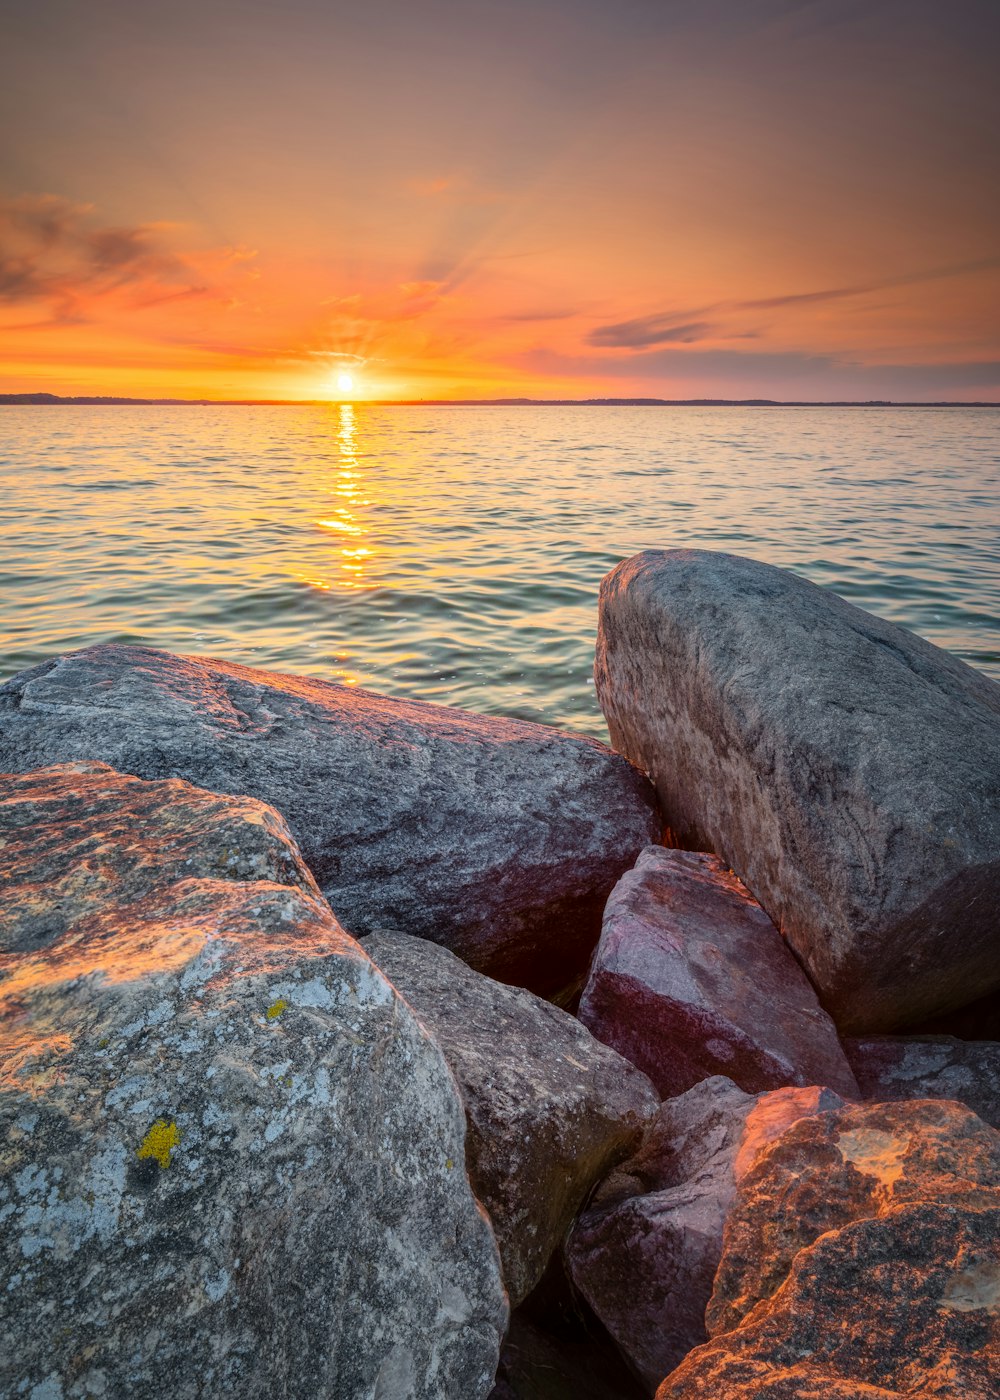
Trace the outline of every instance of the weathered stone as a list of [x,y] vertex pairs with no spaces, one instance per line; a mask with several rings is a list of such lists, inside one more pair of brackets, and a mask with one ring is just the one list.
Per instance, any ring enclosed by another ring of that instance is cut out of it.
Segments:
[[22,673],[0,688],[0,770],[22,772],[52,762],[96,758],[144,778],[180,777],[220,793],[246,793],[276,806],[284,815],[312,871],[345,928],[355,936],[386,925],[441,942],[490,974],[552,993],[581,975],[599,931],[602,905],[615,880],[660,829],[653,792],[643,774],[599,743],[533,724],[382,696],[347,686],[140,648],[105,645],[66,655]]
[[736,1184],[766,1145],[800,1117],[841,1107],[843,1101],[830,1090],[816,1087],[783,1089],[756,1097],[745,1093],[729,1080],[717,1076],[664,1103],[639,1152],[606,1178],[570,1233],[565,1251],[572,1280],[650,1391],[706,1336],[704,1317],[722,1250],[724,1224],[736,1192]]
[[1000,1128],[1000,1042],[967,1041],[948,1036],[929,1037],[876,1037],[844,1040],[845,1051],[855,1073],[863,1098],[878,1101],[930,1098],[957,1100],[995,1128]]
[[930,1202],[975,1210],[1000,1207],[1000,1135],[961,1105],[946,1101],[918,1101],[852,1106],[798,1121],[758,1156],[742,1178],[726,1225],[724,1249],[705,1321],[711,1337],[738,1327],[756,1305],[772,1296],[784,1281],[797,1254],[826,1232],[906,1204]]
[[625,1370],[608,1342],[604,1349],[591,1341],[567,1340],[547,1334],[515,1313],[501,1353],[496,1385],[488,1400],[642,1400],[644,1393]]
[[858,1089],[829,1016],[823,1011],[801,967],[763,910],[715,856],[650,846],[616,885],[606,907],[602,932],[580,1004],[579,1017],[599,1039],[612,1046],[647,1073],[664,1097],[679,1094],[711,1075],[724,1074],[751,1093],[788,1085],[826,1084],[847,1097],[858,1097]]
[[0,847],[4,867],[0,1053],[0,1394],[75,1400],[84,1397],[314,1397],[318,1400],[440,1400],[489,1394],[507,1315],[496,1244],[463,1170],[464,1120],[457,1089],[438,1048],[378,969],[334,921],[277,812],[247,798],[223,799],[176,781],[150,784],[87,762],[0,781]]
[[861,1219],[824,1234],[796,1255],[788,1277],[776,1293],[753,1309],[743,1325],[694,1350],[657,1391],[657,1400],[890,1400],[929,1396],[937,1400],[997,1400],[1000,1371],[1000,1199],[994,1208],[924,1202],[893,1207],[880,1217]]
[[468,1116],[467,1163],[473,1186],[493,1223],[512,1306],[521,1301],[535,1286],[584,1200],[607,1170],[631,1152],[659,1107],[659,1097],[643,1073],[597,1040],[572,1016],[524,990],[503,985],[472,970],[450,952],[430,942],[382,930],[363,940],[363,947],[407,1001],[438,1042],[459,1085]]
[[713,850],[743,879],[799,956],[826,1006],[843,1029],[859,1034],[910,1025],[1000,987],[1000,925],[995,917],[1000,873],[1000,686],[928,643],[783,570],[726,554],[678,549],[643,553],[621,564],[602,583],[595,677],[614,745],[651,774],[678,844]]

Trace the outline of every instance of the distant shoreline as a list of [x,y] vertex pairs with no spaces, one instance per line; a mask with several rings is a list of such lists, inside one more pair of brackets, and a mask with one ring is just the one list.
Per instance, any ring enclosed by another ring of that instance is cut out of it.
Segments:
[[61,396],[44,393],[28,394],[0,394],[0,406],[232,406],[329,407],[347,403],[378,407],[707,407],[782,408],[1000,408],[1000,401],[892,401],[888,400],[788,401],[765,399],[715,399],[605,398],[559,399],[506,398],[484,399],[410,399],[406,400],[346,399],[278,400],[230,400],[120,397],[114,396]]

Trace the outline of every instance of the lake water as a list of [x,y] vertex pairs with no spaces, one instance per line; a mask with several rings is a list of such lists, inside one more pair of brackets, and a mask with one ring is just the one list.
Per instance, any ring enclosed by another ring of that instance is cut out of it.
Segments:
[[1000,411],[968,409],[436,408],[324,407],[7,407],[0,410],[0,667],[3,677],[63,650],[103,640],[138,642],[360,684],[387,692],[533,719],[606,737],[591,681],[598,581],[619,560],[645,547],[700,546],[742,553],[789,568],[919,633],[1000,679]]

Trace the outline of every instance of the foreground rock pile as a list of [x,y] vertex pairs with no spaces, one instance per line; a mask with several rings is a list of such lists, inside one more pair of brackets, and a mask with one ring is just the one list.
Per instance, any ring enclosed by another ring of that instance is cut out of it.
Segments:
[[782,571],[730,556],[671,550],[626,561],[603,584],[596,680],[618,753],[547,728],[388,699],[346,687],[138,648],[103,646],[55,659],[0,686],[0,1391],[33,1400],[261,1396],[306,1400],[827,1400],[999,1400],[1000,1386],[1000,989],[1000,688],[927,644]]

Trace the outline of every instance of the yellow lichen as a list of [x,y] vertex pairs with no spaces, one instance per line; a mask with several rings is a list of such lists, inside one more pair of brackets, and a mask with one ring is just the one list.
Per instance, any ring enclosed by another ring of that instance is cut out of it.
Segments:
[[287,1000],[283,998],[278,998],[267,1008],[266,1017],[270,1022],[280,1017],[287,1008],[288,1004]]
[[136,1154],[139,1159],[154,1158],[162,1169],[166,1169],[170,1164],[172,1151],[179,1143],[180,1135],[176,1122],[160,1118],[148,1130]]

